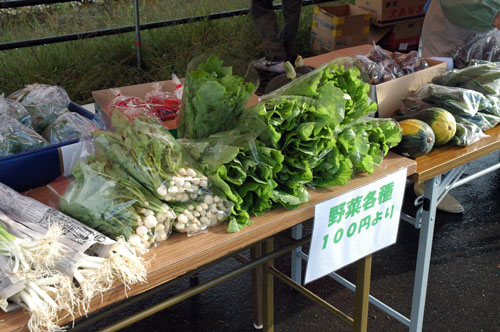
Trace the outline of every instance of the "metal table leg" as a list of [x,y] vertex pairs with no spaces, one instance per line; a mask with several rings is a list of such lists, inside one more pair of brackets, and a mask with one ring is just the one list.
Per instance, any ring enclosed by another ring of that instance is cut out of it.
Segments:
[[439,192],[440,176],[425,181],[425,187],[424,200],[422,214],[422,220],[419,239],[416,268],[410,319],[410,332],[421,332],[422,328],[428,278],[431,256],[433,235],[434,229],[437,203],[437,199]]
[[[263,318],[262,314],[263,302],[262,287],[263,269],[261,264],[252,270],[252,281],[251,279],[253,298],[253,312],[254,316],[253,321],[254,327],[257,329],[263,329]],[[261,257],[262,257],[262,244],[259,242],[250,248],[251,261],[253,261]]]
[[[302,284],[302,259],[300,255],[302,252],[302,247],[299,247],[291,252],[291,277],[297,284]],[[292,227],[292,238],[298,240],[302,238],[302,231],[303,225],[301,224]]]

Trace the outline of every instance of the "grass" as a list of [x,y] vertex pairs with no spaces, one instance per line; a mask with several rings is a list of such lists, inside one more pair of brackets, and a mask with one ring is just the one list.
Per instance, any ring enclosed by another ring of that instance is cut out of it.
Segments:
[[[81,104],[93,102],[91,92],[96,90],[155,81],[170,79],[172,73],[184,78],[187,65],[192,58],[203,53],[216,54],[225,59],[235,58],[248,62],[264,55],[260,40],[254,29],[249,15],[141,31],[142,45],[142,70],[137,69],[135,39],[135,33],[130,33],[12,50],[0,51],[0,93],[9,94],[35,82],[61,86],[65,89],[72,100]],[[10,18],[0,18],[0,42],[23,40],[134,24],[134,11],[132,2],[106,0],[106,2],[75,5],[59,4],[44,11],[26,12]],[[142,0],[140,8],[141,23],[213,13],[229,10],[248,8],[250,1],[234,0],[202,0],[180,1]],[[310,56],[309,43],[313,6],[305,6],[303,10],[297,41],[297,52],[304,56]]]

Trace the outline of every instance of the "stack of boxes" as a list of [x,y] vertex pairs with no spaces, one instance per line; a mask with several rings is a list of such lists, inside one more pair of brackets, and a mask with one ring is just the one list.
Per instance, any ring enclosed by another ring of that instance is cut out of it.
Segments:
[[322,53],[344,48],[369,43],[370,21],[370,13],[365,10],[353,5],[346,4],[346,5],[333,6],[325,7],[315,6],[314,10],[311,34],[311,50],[317,53]]
[[378,28],[387,28],[388,31],[378,44],[390,51],[407,52],[413,50],[417,50],[425,14],[424,7],[428,0],[356,0],[355,5],[371,13],[371,23]]
[[355,5],[320,6],[315,5],[311,33],[311,50],[316,53],[324,53],[339,49],[375,42],[384,48],[391,51],[406,52],[418,49],[419,41],[425,13],[423,8],[428,0],[355,0]]

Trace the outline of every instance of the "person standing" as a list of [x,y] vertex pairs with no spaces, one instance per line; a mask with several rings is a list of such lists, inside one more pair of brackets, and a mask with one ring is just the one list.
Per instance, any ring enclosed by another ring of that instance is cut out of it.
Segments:
[[[464,42],[483,35],[492,30],[500,27],[500,0],[429,0],[426,6],[427,9],[423,24],[421,40],[421,55],[424,57],[451,57],[456,49],[461,46]],[[451,213],[463,213],[465,208],[450,194],[446,194],[437,207],[440,210]],[[423,195],[425,190],[424,183],[414,185],[414,191],[417,196]]]
[[262,41],[262,45],[265,49],[266,57],[256,61],[252,64],[258,69],[274,72],[284,72],[284,62],[289,61],[293,63],[297,55],[296,48],[296,38],[299,26],[301,12],[302,0],[282,0],[282,10],[284,22],[278,33],[278,25],[277,16],[273,8],[273,0],[252,0],[251,5],[250,12],[253,24],[255,29]]
[[429,0],[422,30],[422,56],[427,57],[449,57],[463,42],[482,35],[495,28],[500,28],[500,0]]

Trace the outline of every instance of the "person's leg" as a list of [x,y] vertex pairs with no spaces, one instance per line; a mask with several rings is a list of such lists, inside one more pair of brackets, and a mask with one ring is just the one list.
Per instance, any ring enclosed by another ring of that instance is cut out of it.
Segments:
[[[454,213],[463,213],[464,211],[464,207],[449,193],[443,197],[443,198],[439,204],[438,203],[437,209],[445,212]],[[425,188],[424,182],[419,184],[414,184],[414,191],[416,195],[416,196],[420,196],[424,194]]]
[[297,55],[296,44],[296,39],[300,21],[301,12],[302,0],[282,0],[283,8],[282,8],[284,19],[284,23],[280,32],[279,37],[283,42],[285,48],[286,54],[286,60],[290,61],[293,63]]
[[273,61],[284,61],[286,57],[285,47],[284,49],[283,42],[278,38],[277,18],[273,8],[273,0],[252,0],[250,11],[254,27],[262,41],[268,60]]

